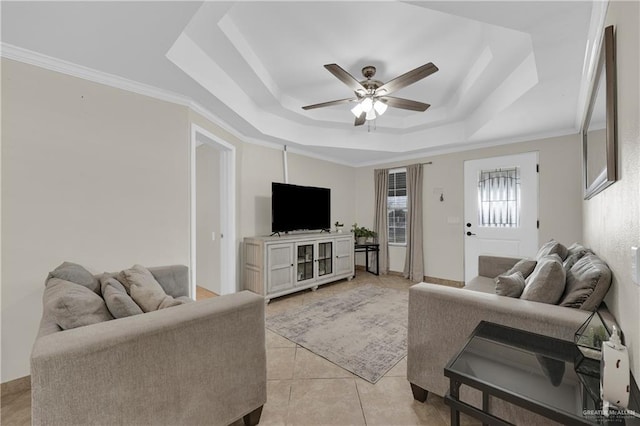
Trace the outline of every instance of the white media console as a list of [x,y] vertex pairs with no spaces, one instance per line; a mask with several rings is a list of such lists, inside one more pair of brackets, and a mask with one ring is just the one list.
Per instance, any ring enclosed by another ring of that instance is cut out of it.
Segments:
[[310,288],[314,290],[320,285],[346,278],[351,279],[354,275],[354,242],[352,233],[302,233],[279,236],[261,237],[248,237],[244,239],[243,249],[244,251],[243,288],[264,296],[267,302],[273,298]]

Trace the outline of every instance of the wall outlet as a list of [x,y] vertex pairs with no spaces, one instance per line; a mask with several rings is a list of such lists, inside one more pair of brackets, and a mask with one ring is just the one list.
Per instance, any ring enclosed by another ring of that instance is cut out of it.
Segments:
[[631,247],[632,257],[631,266],[632,270],[631,273],[633,282],[637,285],[640,285],[640,270],[639,266],[640,262],[640,252],[636,246]]

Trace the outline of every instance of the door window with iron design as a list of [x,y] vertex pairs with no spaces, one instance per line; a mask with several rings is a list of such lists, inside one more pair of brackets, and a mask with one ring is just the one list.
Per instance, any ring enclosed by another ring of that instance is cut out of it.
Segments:
[[485,227],[502,227],[515,228],[520,226],[521,185],[520,171],[518,167],[487,170],[481,170],[479,175],[478,186],[478,226]]

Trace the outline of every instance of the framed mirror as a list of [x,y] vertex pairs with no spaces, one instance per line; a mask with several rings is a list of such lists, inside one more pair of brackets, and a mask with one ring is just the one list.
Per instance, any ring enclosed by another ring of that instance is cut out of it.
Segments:
[[605,28],[604,34],[596,67],[586,116],[582,129],[583,155],[584,199],[588,200],[616,181],[617,150],[616,87],[616,71],[614,30],[613,25]]

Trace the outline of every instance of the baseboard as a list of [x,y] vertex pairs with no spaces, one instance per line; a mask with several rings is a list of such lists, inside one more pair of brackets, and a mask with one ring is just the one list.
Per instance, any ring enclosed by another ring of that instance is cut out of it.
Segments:
[[[440,278],[428,276],[424,276],[424,282],[442,285],[452,287],[462,288],[465,284],[464,281],[459,281]],[[400,277],[404,278],[404,273],[402,272],[388,270],[387,275]],[[356,265],[355,268],[356,270],[363,271],[366,269],[364,265]]]
[[31,388],[31,376],[26,376],[6,382],[0,384],[1,392],[1,397],[3,398],[11,394],[25,391]]
[[429,283],[438,284],[447,286],[460,288],[464,287],[465,283],[462,281],[458,281],[428,276],[424,276],[424,282]]
[[[404,276],[403,272],[393,271],[389,270],[386,274],[387,275],[393,276],[404,277]],[[355,269],[359,271],[364,271],[366,270],[365,265],[355,265]]]

